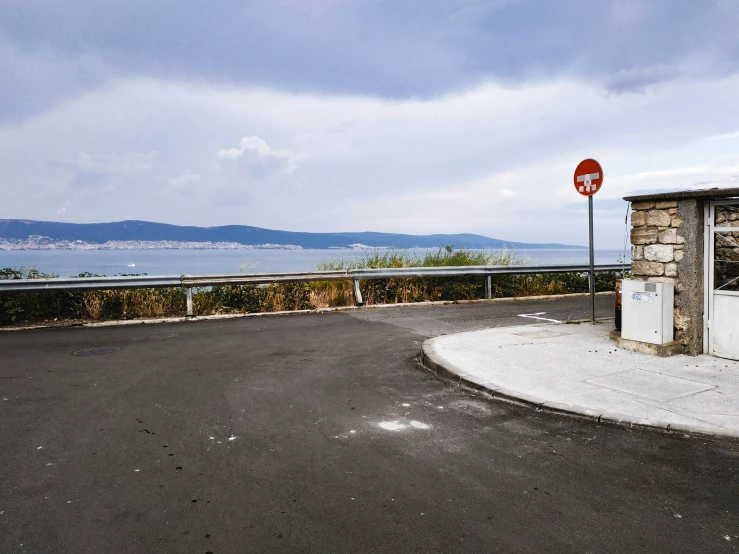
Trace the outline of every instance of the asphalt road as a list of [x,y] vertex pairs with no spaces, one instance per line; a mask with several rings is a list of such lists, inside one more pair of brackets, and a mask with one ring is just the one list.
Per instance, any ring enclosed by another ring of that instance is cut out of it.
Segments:
[[[544,323],[554,321],[575,321],[590,318],[590,305],[589,295],[530,300],[511,300],[488,302],[459,303],[370,308],[351,312],[353,316],[368,321],[382,322],[408,329],[425,337],[431,337],[448,334],[494,327]],[[614,295],[595,296],[596,318],[614,317]]]
[[[88,329],[62,329],[0,333],[0,552],[163,552],[167,553],[320,552],[735,552],[739,543],[739,443],[608,426],[486,399],[434,379],[415,362],[420,344],[437,320],[459,328],[492,325],[527,322],[516,313],[568,313],[566,302],[499,303],[411,309],[274,317]],[[120,348],[105,355],[73,356],[74,351],[103,347]],[[415,313],[422,323],[407,322]]]

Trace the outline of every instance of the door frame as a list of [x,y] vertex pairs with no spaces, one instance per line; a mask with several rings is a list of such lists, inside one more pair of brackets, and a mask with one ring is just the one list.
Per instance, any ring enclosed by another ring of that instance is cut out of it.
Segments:
[[728,296],[739,296],[739,291],[722,291],[717,293],[714,289],[715,232],[730,231],[735,232],[739,231],[739,227],[714,225],[715,211],[716,206],[739,205],[739,199],[730,199],[705,202],[704,209],[705,230],[704,239],[704,306],[703,321],[704,325],[703,340],[703,352],[713,356],[713,342],[711,336],[712,319],[714,311],[714,301],[716,294]]

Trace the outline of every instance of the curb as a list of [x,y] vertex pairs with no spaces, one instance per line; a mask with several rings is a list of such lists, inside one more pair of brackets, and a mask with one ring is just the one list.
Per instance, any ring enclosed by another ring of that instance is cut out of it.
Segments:
[[476,392],[480,392],[495,399],[530,407],[536,410],[571,416],[583,417],[597,422],[655,430],[670,433],[674,432],[712,437],[739,439],[739,432],[728,429],[722,430],[712,427],[684,424],[671,424],[654,420],[642,419],[627,415],[583,406],[555,402],[531,395],[507,389],[489,381],[468,374],[439,355],[435,346],[436,341],[450,335],[427,339],[422,345],[419,360],[423,368],[441,379]]
[[[51,325],[46,324],[17,327],[0,327],[0,332],[9,332],[48,329],[60,329],[119,326],[143,324],[174,323],[193,321],[204,321],[241,318],[329,313],[358,310],[388,309],[406,307],[440,306],[445,305],[461,305],[481,303],[514,302],[536,301],[589,296],[589,293],[573,293],[572,294],[546,295],[519,297],[511,297],[488,299],[479,299],[456,301],[432,301],[405,303],[383,304],[366,305],[361,307],[357,306],[348,306],[320,308],[313,310],[297,310],[289,311],[225,314],[218,314],[203,316],[182,316],[146,319],[117,320],[100,322],[74,322],[69,324]],[[614,292],[596,292],[596,296],[614,295]]]
[[314,310],[301,310],[270,312],[224,314],[218,314],[203,316],[182,316],[146,319],[117,320],[98,322],[88,322],[74,323],[67,325],[43,325],[20,327],[0,327],[0,332],[5,332],[50,329],[90,328],[153,324],[210,321],[257,317],[288,316],[295,315],[318,314],[342,311],[348,311],[360,309],[356,306],[334,308],[322,308]]

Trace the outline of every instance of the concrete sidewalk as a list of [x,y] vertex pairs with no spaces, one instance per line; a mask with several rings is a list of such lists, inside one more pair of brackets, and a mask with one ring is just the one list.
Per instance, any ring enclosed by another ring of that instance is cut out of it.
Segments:
[[437,374],[500,397],[519,400],[546,409],[575,413],[603,420],[642,425],[677,431],[739,437],[739,362],[706,356],[691,357],[683,355],[661,358],[620,349],[606,336],[613,328],[612,320],[598,324],[552,324],[499,328],[443,336],[425,341],[422,349],[423,365]]

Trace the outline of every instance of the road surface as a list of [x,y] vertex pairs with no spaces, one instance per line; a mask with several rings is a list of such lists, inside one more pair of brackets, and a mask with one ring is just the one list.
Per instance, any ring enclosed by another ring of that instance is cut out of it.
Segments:
[[[521,314],[557,319],[587,312],[587,298],[561,300],[365,310],[356,312],[100,328],[0,332],[0,552],[162,552],[167,553],[304,552],[735,552],[739,543],[739,443],[608,426],[487,399],[437,380],[418,365],[416,358],[425,336],[474,328],[538,322]],[[74,351],[107,347],[108,354],[75,356]],[[612,298],[599,299],[599,314],[609,315]]]

